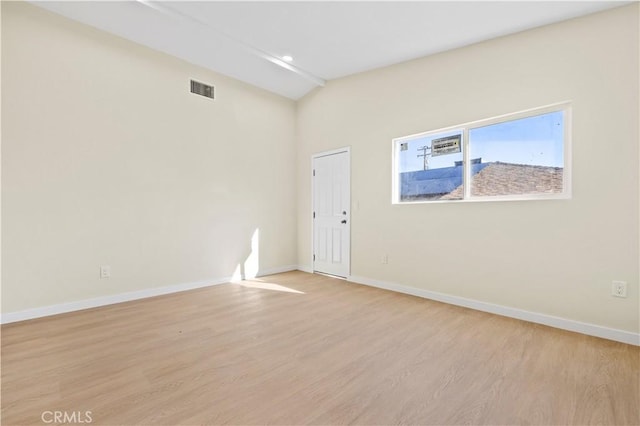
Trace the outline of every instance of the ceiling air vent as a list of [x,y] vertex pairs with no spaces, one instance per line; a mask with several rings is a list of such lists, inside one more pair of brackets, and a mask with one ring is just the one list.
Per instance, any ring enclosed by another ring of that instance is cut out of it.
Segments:
[[191,79],[191,92],[199,95],[214,99],[214,87]]

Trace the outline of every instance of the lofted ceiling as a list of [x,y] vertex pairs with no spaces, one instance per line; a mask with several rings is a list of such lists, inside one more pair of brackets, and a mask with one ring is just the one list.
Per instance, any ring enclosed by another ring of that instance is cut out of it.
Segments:
[[[481,1],[367,2],[363,1],[289,2],[262,1],[256,2],[234,1],[171,1],[163,2],[139,0],[135,1],[32,1],[36,5],[75,20],[292,99],[297,99],[329,80],[421,57],[509,34],[623,5],[631,2],[591,1]],[[294,58],[290,63],[282,59],[286,54]]]

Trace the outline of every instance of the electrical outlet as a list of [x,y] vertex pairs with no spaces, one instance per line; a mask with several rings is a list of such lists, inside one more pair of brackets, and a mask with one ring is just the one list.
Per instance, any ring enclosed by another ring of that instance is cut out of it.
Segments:
[[627,283],[623,281],[613,281],[612,284],[612,296],[624,298],[628,297],[627,296]]
[[386,253],[384,256],[383,254],[382,260],[382,264],[388,264],[388,256]]
[[105,265],[100,267],[100,278],[103,279],[110,278],[111,275],[110,266]]

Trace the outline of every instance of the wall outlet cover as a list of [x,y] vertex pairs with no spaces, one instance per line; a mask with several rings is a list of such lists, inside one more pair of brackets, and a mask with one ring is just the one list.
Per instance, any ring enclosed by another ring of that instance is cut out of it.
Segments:
[[623,281],[613,281],[612,284],[612,296],[624,298],[628,297],[627,296],[627,283]]

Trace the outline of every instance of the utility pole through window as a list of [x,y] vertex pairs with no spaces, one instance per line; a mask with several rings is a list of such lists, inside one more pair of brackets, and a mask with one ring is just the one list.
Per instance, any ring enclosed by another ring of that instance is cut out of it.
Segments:
[[424,160],[423,165],[423,170],[427,170],[429,169],[428,160],[429,155],[430,157],[430,153],[431,152],[427,153],[427,150],[431,151],[431,147],[425,145],[425,146],[418,148],[417,151],[423,151],[423,154],[421,154],[417,155],[418,158],[422,156]]

